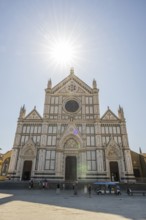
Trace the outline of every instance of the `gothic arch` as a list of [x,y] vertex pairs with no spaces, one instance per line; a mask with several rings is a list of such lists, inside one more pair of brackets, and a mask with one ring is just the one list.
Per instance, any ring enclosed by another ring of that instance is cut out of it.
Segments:
[[113,181],[119,181],[122,175],[122,173],[124,170],[124,168],[122,160],[123,159],[121,147],[114,141],[113,137],[111,137],[111,139],[108,144],[105,151],[106,158],[107,170],[109,178]]
[[106,155],[106,158],[110,160],[117,160],[121,159],[122,153],[121,154],[121,149],[120,148],[114,140],[113,137],[109,142],[107,146],[105,151]]
[[20,156],[22,157],[20,158],[27,159],[34,159],[36,156],[36,148],[34,143],[32,139],[33,138],[29,138],[29,139],[26,143],[21,150]]
[[65,145],[66,142],[70,139],[74,140],[74,142],[76,142],[78,146],[78,148],[82,148],[83,146],[83,142],[79,134],[73,134],[73,128],[70,128],[69,130],[68,128],[62,137],[59,143],[59,147],[61,147],[63,149]]
[[73,149],[79,148],[78,147],[79,145],[77,141],[72,137],[69,138],[69,140],[68,138],[64,144],[64,148],[66,149],[70,149],[68,148]]
[[74,135],[69,135],[65,137],[62,141],[60,146],[65,149],[70,149],[68,148],[72,149],[76,149],[76,150],[81,148],[83,144],[82,141],[78,136]]

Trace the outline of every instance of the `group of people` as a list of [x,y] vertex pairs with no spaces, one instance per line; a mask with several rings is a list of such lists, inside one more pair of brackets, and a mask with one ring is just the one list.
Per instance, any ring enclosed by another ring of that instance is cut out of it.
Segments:
[[115,185],[113,188],[111,185],[108,185],[108,189],[110,194],[113,192],[117,195],[121,194],[120,190],[120,186],[119,185]]
[[[48,189],[48,182],[45,178],[45,180],[40,180],[38,183],[39,189]],[[75,182],[73,184],[73,189],[74,195],[77,195],[78,193],[78,184],[79,183]],[[33,189],[34,187],[34,182],[32,178],[29,182],[29,189]],[[60,193],[60,189],[61,187],[59,182],[56,186],[56,194],[59,194]],[[87,189],[89,196],[90,198],[91,196],[91,192],[92,188],[90,184],[88,184]],[[65,189],[65,185],[63,182],[62,187],[63,191]]]
[[[41,181],[41,179],[38,183],[39,189],[43,188],[41,189],[47,189],[48,187],[48,181],[46,179],[44,180]],[[33,189],[34,187],[34,182],[32,178],[29,182],[29,189]]]
[[[74,195],[77,195],[78,193],[78,184],[76,181],[74,184],[73,182],[73,187]],[[87,190],[90,198],[91,196],[91,192],[92,188],[90,184],[89,183],[87,187],[86,185],[84,186],[88,189]],[[86,193],[86,189],[84,192]]]

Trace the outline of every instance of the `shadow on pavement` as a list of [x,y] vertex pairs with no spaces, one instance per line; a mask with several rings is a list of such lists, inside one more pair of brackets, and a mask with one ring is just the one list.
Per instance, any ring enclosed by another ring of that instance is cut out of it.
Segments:
[[51,206],[55,206],[67,208],[71,208],[80,210],[91,211],[97,213],[101,212],[102,213],[112,214],[121,216],[128,219],[139,220],[146,219],[146,213],[145,208],[146,196],[136,196],[130,197],[125,194],[120,195],[122,196],[110,195],[96,195],[96,194],[92,192],[91,198],[86,194],[82,193],[84,192],[79,190],[77,195],[73,195],[73,191],[69,190],[63,190],[58,194],[57,195],[55,190],[38,190],[30,189],[32,190],[27,189],[29,190],[1,190],[0,193],[0,205],[1,205],[12,202],[13,201],[20,201],[34,203],[43,204]]

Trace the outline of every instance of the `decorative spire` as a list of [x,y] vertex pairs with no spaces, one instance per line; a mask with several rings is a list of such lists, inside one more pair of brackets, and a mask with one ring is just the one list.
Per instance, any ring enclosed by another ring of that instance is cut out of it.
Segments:
[[70,70],[70,74],[73,75],[74,74],[74,70],[73,66]]
[[24,104],[20,109],[19,119],[20,118],[24,118],[25,116],[26,111],[25,106]]
[[93,79],[93,89],[97,89],[97,84],[95,79]]
[[119,105],[118,113],[119,119],[124,120],[125,120],[123,108]]
[[142,154],[142,151],[140,146],[139,149],[139,153]]
[[52,87],[52,82],[50,78],[48,81],[48,83],[47,88],[51,89]]

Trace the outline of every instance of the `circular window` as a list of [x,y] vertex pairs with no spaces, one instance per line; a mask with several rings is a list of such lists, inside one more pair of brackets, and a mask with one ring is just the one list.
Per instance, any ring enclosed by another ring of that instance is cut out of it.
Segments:
[[68,100],[70,101],[67,101],[65,105],[65,109],[69,112],[75,112],[79,109],[79,105],[77,101],[73,100]]

